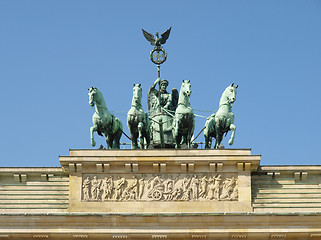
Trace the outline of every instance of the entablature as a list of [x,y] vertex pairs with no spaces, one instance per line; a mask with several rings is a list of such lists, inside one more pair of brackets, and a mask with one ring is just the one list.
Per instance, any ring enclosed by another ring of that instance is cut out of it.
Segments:
[[150,173],[165,172],[173,173],[184,172],[213,172],[217,171],[221,172],[256,171],[259,166],[261,156],[257,155],[251,155],[251,149],[228,149],[224,150],[204,149],[197,149],[177,150],[173,149],[159,150],[152,150],[70,150],[70,156],[60,156],[60,163],[65,170],[71,172],[85,172],[89,173],[102,172],[113,172],[117,173],[124,172]]

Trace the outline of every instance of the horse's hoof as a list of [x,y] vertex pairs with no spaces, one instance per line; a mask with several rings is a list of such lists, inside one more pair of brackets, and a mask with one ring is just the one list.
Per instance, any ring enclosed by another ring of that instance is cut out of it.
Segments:
[[95,141],[92,141],[91,144],[93,147],[97,144],[96,143]]
[[233,145],[234,140],[233,142],[233,140],[229,140],[228,144],[229,142],[229,145]]

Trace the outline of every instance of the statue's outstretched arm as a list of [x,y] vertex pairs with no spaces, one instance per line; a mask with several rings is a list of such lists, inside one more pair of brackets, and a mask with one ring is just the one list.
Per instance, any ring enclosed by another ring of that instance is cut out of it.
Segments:
[[161,81],[161,78],[157,78],[153,84],[150,89],[151,90],[155,89],[156,85]]

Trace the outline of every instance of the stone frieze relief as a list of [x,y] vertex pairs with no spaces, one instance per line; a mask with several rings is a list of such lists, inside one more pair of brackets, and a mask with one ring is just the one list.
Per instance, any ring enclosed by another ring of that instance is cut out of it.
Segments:
[[85,201],[168,201],[234,201],[238,200],[238,186],[236,176],[224,176],[221,174],[208,175],[194,174],[167,174],[161,175],[147,174],[125,175],[91,175],[87,174],[83,175],[82,194],[82,200]]

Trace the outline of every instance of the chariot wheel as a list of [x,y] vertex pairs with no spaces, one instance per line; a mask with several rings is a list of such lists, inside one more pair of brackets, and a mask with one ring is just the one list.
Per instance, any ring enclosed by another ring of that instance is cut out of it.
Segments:
[[157,190],[155,190],[152,194],[152,198],[155,200],[160,200],[161,199],[163,194],[162,193],[161,191]]

